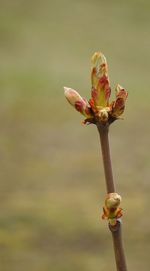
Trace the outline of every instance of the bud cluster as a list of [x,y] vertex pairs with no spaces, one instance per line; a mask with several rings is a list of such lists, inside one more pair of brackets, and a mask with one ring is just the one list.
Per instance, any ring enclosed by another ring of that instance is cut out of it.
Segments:
[[115,101],[110,102],[109,100],[111,92],[110,83],[108,75],[108,67],[106,59],[104,55],[100,52],[96,52],[92,57],[91,78],[92,87],[91,88],[91,97],[89,101],[81,97],[78,92],[71,88],[64,87],[65,92],[65,96],[70,104],[79,112],[86,117],[84,123],[93,123],[97,124],[99,122],[103,124],[110,123],[119,118],[122,113],[124,112],[125,104],[128,94],[126,90],[118,84],[116,87],[116,97]]

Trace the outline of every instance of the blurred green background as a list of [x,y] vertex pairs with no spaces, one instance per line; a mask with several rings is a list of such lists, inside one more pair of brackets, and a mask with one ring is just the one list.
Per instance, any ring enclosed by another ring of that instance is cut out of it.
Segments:
[[111,126],[110,136],[114,173],[118,192],[123,196],[124,222],[124,238],[129,270],[136,271],[143,270],[148,271],[150,266],[149,254],[150,248],[150,222],[149,213],[150,195],[149,172],[150,156],[149,151],[150,139],[150,109],[149,105],[150,89],[150,2],[142,0],[111,1],[57,0],[29,0],[0,0],[0,161],[0,271],[96,271],[115,270],[114,256],[112,248],[112,240],[105,221],[100,220],[105,193],[104,176],[98,134],[94,125],[86,126],[81,125],[82,116],[74,111],[67,103],[64,97],[63,90],[64,85],[75,88],[85,97],[90,98],[90,64],[91,54],[100,49],[107,57],[112,90],[118,82],[130,92],[123,121],[116,122]]

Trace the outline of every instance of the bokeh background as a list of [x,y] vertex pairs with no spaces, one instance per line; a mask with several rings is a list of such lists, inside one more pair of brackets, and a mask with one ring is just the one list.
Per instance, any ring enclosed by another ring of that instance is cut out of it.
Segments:
[[118,82],[130,92],[123,121],[114,122],[110,131],[111,150],[113,159],[114,176],[117,186],[117,191],[123,196],[124,222],[124,238],[129,270],[136,271],[143,270],[148,271],[150,267],[150,220],[149,216],[150,196],[149,170],[150,158],[149,146],[150,142],[150,109],[149,105],[150,93],[150,2],[145,0],[128,0],[124,1],[98,0],[88,1],[80,0],[42,0],[0,0],[0,177],[0,270],[5,271],[96,271],[115,270],[111,236],[107,228],[107,223],[100,220],[105,193],[104,175],[97,130],[93,125],[85,126],[81,125],[82,116],[74,111],[67,103],[63,94],[63,85],[75,88],[87,99],[90,95],[90,58],[95,51],[100,50],[106,55],[109,65],[109,73],[113,90]]

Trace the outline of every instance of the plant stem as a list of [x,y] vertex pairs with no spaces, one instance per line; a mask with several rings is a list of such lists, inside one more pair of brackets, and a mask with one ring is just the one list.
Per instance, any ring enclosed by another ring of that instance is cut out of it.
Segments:
[[[112,169],[110,152],[109,143],[108,133],[109,131],[109,125],[107,125],[105,126],[98,123],[97,126],[99,132],[100,138],[101,147],[103,160],[104,168],[106,183],[107,193],[114,193],[115,191],[115,187],[113,177]],[[109,228],[112,234],[114,248],[115,256],[117,271],[127,271],[124,249],[122,240],[122,236],[121,223],[118,219],[117,222],[115,226],[113,226],[109,224]]]
[[99,132],[101,145],[104,168],[105,176],[106,183],[107,193],[111,193],[115,192],[115,185],[114,185],[112,169],[110,153],[109,142],[108,134],[109,126],[97,125],[98,130]]

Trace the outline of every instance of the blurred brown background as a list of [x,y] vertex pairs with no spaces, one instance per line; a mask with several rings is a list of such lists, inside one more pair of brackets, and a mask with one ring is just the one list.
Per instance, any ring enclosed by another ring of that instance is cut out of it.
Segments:
[[114,258],[111,237],[107,229],[107,223],[100,220],[101,209],[105,195],[105,186],[98,134],[94,126],[81,126],[82,116],[74,111],[67,103],[63,94],[63,85],[69,86],[79,90],[80,94],[88,98],[90,97],[90,58],[95,51],[100,50],[107,56],[112,90],[118,82],[130,92],[123,121],[119,121],[113,124],[110,131],[114,173],[118,192],[123,196],[124,222],[124,237],[129,269],[133,271],[143,270],[148,271],[150,267],[149,253],[150,249],[150,220],[149,216],[150,194],[149,172],[150,156],[149,151],[150,139],[150,109],[149,105],[150,89],[150,2],[142,0],[111,1],[57,0],[29,0],[0,0],[0,161],[0,270],[5,271],[96,271],[115,270]]

